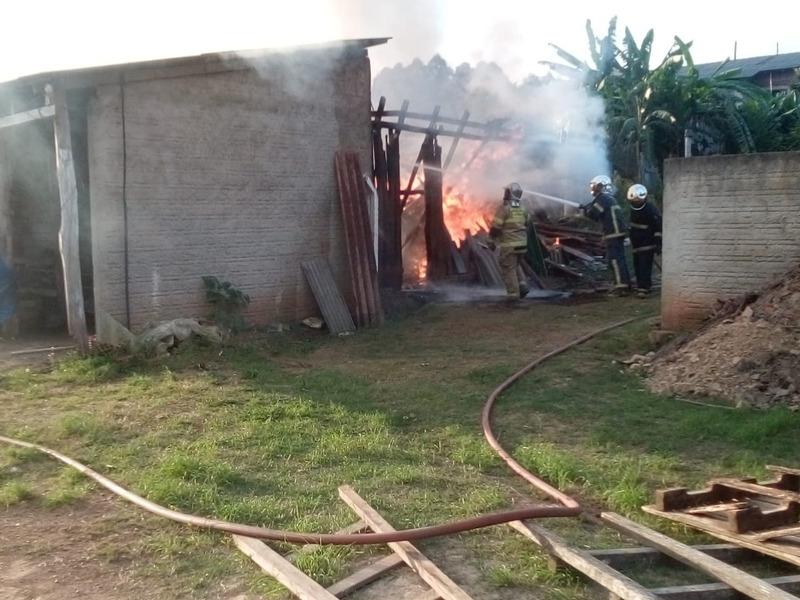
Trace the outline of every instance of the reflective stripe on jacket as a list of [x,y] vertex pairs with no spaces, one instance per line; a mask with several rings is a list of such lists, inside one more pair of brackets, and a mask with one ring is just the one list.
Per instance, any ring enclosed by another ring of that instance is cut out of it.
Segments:
[[519,249],[525,249],[527,246],[527,214],[517,201],[510,204],[504,204],[500,206],[496,213],[492,224],[492,228],[498,230],[500,234],[496,237],[498,246]]
[[631,242],[634,252],[638,250],[643,251],[660,247],[661,243],[662,221],[660,212],[652,202],[647,201],[639,207],[632,206],[630,221],[630,236]]
[[601,223],[604,235],[604,239],[612,239],[620,237],[624,237],[627,233],[627,226],[621,208],[613,197],[604,192],[597,196],[591,204],[586,210],[586,215],[590,218]]

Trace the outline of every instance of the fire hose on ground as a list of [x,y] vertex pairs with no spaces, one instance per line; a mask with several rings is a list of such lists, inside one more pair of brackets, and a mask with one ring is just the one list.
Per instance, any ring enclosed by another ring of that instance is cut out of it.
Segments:
[[491,428],[494,405],[499,396],[525,375],[544,362],[601,334],[628,324],[639,318],[631,318],[613,324],[587,334],[534,360],[508,378],[491,393],[483,409],[481,423],[487,442],[511,469],[542,493],[559,503],[538,505],[486,514],[442,524],[383,533],[336,534],[308,533],[279,530],[231,522],[188,514],[162,506],[132,492],[85,465],[56,451],[37,444],[0,436],[0,442],[41,452],[79,471],[116,495],[153,514],[196,527],[261,539],[300,544],[313,544],[360,545],[419,540],[458,533],[519,520],[558,517],[576,517],[582,512],[581,506],[575,499],[547,483],[520,465],[500,444]]

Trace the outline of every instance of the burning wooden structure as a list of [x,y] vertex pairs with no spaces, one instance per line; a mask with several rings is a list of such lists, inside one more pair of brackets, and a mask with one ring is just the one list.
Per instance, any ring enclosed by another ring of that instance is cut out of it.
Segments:
[[[378,248],[378,267],[381,287],[399,290],[405,281],[417,280],[467,282],[477,283],[490,287],[503,287],[496,255],[488,247],[489,220],[495,207],[488,204],[477,219],[473,217],[468,227],[460,227],[462,219],[448,218],[448,211],[461,204],[452,186],[444,183],[463,176],[492,143],[509,145],[519,141],[520,134],[501,120],[483,123],[472,120],[467,110],[459,119],[442,115],[438,105],[429,113],[412,112],[406,99],[398,110],[386,109],[386,98],[382,97],[372,115],[372,128],[374,179],[379,199]],[[577,263],[582,267],[599,265],[597,258],[605,254],[601,235],[597,232],[548,221],[544,217],[538,219],[529,237],[540,243],[531,252],[524,276],[526,280],[550,273],[576,280],[583,280],[582,271],[569,265]],[[424,135],[407,181],[402,178],[400,138],[402,132]],[[418,265],[404,264],[404,250],[416,242],[425,249]],[[453,166],[460,140],[479,142],[459,167]],[[403,233],[404,211],[414,211],[414,224],[410,231]],[[447,138],[449,143],[444,153],[439,138]],[[556,245],[557,256],[551,253]]]
[[[425,248],[425,276],[434,282],[467,274],[466,262],[462,253],[456,245],[445,223],[444,206],[444,179],[462,139],[480,141],[479,145],[462,169],[467,168],[490,142],[512,141],[514,133],[499,122],[482,123],[469,120],[470,112],[465,112],[460,119],[441,115],[438,105],[430,114],[409,111],[409,101],[404,101],[400,110],[386,110],[386,98],[381,98],[376,110],[372,112],[372,131],[375,185],[378,192],[380,209],[378,262],[382,287],[399,290],[403,282],[403,250],[402,215],[411,198],[420,199],[424,202],[424,216],[420,222],[424,234]],[[405,186],[401,180],[400,136],[403,131],[425,135]],[[452,138],[445,155],[439,142],[439,138]],[[421,173],[424,187],[414,188]]]

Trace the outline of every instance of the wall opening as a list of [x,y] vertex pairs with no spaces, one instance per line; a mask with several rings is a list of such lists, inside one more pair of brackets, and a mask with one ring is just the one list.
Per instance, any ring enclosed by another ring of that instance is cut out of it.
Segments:
[[[11,333],[20,337],[59,336],[68,334],[63,271],[59,246],[60,200],[57,180],[53,125],[52,119],[42,119],[6,129],[0,133],[3,161],[6,224],[4,249],[5,259],[12,269],[15,282],[16,312]],[[88,158],[85,98],[82,94],[69,99],[73,148],[79,203],[79,233],[82,280],[86,309],[87,325],[92,331],[94,323],[90,216],[88,178]]]

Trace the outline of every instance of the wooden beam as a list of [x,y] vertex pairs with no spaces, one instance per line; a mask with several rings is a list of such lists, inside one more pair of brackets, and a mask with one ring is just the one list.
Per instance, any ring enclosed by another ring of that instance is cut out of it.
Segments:
[[[410,542],[395,542],[387,544],[396,553],[436,592],[445,600],[471,600],[470,596],[465,592]],[[340,498],[362,519],[367,523],[374,532],[386,533],[396,531],[380,514],[368,504],[349,486],[340,486],[339,491]]]
[[800,477],[800,469],[796,468],[791,468],[782,466],[774,465],[766,465],[766,469],[771,472],[779,474],[785,474],[792,475]]
[[[405,204],[408,194],[412,189],[417,176],[418,171],[422,163],[425,144],[428,136],[426,136],[426,140],[423,141],[416,160],[411,172],[408,183],[404,192],[401,196],[403,201],[403,209]],[[429,127],[421,132],[428,134],[434,127],[441,107],[437,105],[434,109],[429,126]]]
[[[626,548],[589,550],[589,554],[616,569],[626,569],[634,566],[647,565],[666,562],[674,563],[672,558],[653,548],[647,547]],[[691,546],[695,549],[725,562],[730,563],[751,560],[758,555],[750,550],[731,544],[715,544],[697,545]]]
[[[388,235],[387,246],[390,252],[390,259],[389,264],[384,264],[384,274],[389,281],[391,288],[398,290],[402,287],[403,275],[402,242],[402,219],[403,203],[400,197],[401,189],[399,132],[390,132],[386,139],[387,192],[386,199],[387,203],[383,208],[384,215],[391,226],[383,233]],[[403,106],[408,106],[406,101]]]
[[643,511],[663,518],[681,523],[708,533],[720,539],[796,565],[800,567],[800,549],[791,547],[790,545],[772,542],[768,540],[762,541],[751,540],[751,534],[737,534],[726,531],[716,526],[711,526],[712,520],[705,518],[679,512],[669,512],[661,511],[652,506],[643,506]]
[[405,121],[406,117],[408,113],[408,108],[410,104],[410,101],[406,99],[407,100],[403,100],[398,116],[397,123],[398,125],[402,125]]
[[443,162],[442,167],[443,171],[447,170],[454,157],[457,148],[470,114],[470,111],[464,111],[461,122],[458,127],[456,134],[448,150],[448,154]]
[[55,113],[55,108],[52,104],[46,106],[2,117],[0,117],[0,129],[22,124],[40,119],[53,117]]
[[68,345],[66,346],[54,346],[41,348],[31,349],[27,349],[9,352],[9,356],[18,356],[34,354],[47,353],[51,353],[69,350],[76,348],[72,345]]
[[564,265],[558,263],[548,258],[545,258],[545,263],[550,267],[572,277],[578,279],[582,279],[583,275],[579,272],[572,269]]
[[709,483],[723,485],[727,488],[745,492],[752,496],[761,496],[778,500],[786,500],[800,502],[800,493],[791,490],[787,490],[749,482],[740,480],[725,478],[714,479]]
[[234,534],[232,537],[237,547],[257,564],[261,569],[274,578],[301,600],[334,600],[336,597],[260,540]]
[[[712,583],[708,584],[702,584],[656,588],[651,590],[664,600],[738,600],[742,598],[741,594],[729,586],[721,583]],[[800,592],[800,576],[795,575],[763,579],[765,582],[783,590],[795,594]]]
[[766,530],[752,533],[747,535],[755,541],[760,541],[771,540],[777,538],[789,536],[800,536],[800,525],[797,526],[781,527],[774,529]]
[[54,117],[54,128],[57,176],[59,190],[61,213],[61,223],[59,233],[59,241],[63,270],[68,326],[78,349],[82,353],[88,352],[88,338],[86,325],[80,261],[78,196],[75,169],[72,148],[69,116],[64,89],[57,86],[53,91]]
[[404,564],[403,559],[393,552],[392,554],[366,566],[329,587],[328,591],[332,594],[338,597],[342,597],[363,587],[376,580],[386,573]]
[[565,541],[558,536],[536,525],[515,520],[508,525],[541,547],[549,554],[580,572],[622,600],[658,600],[657,596],[631,579],[615,570],[589,553],[569,546]]
[[460,133],[442,128],[436,129],[429,127],[411,125],[407,123],[395,123],[384,121],[372,121],[373,127],[399,130],[422,134],[435,133],[438,135],[450,137],[458,137],[465,139],[480,141],[509,141],[512,139],[510,135],[503,133],[494,133],[488,132],[483,134],[479,133],[464,132]]
[[626,535],[654,548],[691,567],[712,576],[742,593],[756,600],[797,600],[796,597],[747,573],[655,531],[627,519],[615,513],[601,513],[601,520]]
[[424,224],[427,266],[427,278],[432,281],[443,280],[452,272],[451,265],[451,238],[445,224],[443,206],[443,183],[441,163],[441,148],[438,144],[435,136],[427,136],[422,148],[424,180],[424,192],[425,209]]
[[[464,122],[466,127],[491,130],[496,131],[500,130],[500,124],[495,122],[487,123],[466,120],[464,117],[460,118],[441,116],[443,117],[437,117],[437,121],[445,124],[458,125]],[[382,111],[381,116],[388,117],[401,117],[416,120],[430,121],[431,114],[404,111],[401,107],[401,110],[386,110]],[[374,110],[372,116],[377,116]]]

